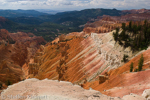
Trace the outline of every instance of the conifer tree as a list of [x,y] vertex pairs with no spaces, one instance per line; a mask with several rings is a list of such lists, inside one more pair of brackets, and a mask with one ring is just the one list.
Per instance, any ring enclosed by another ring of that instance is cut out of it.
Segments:
[[134,71],[133,70],[133,61],[130,66],[130,72]]
[[129,24],[129,31],[132,31],[132,21],[130,21]]
[[129,56],[124,54],[123,58],[123,62],[127,62],[128,58],[127,60],[128,57]]
[[143,63],[144,61],[143,54],[142,54],[138,64],[138,71],[142,71]]
[[124,23],[122,23],[122,29],[125,30],[126,28],[126,24]]

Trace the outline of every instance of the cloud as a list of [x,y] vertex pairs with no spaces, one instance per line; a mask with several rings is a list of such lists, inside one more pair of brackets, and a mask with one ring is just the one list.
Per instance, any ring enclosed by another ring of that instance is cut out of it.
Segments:
[[102,7],[107,8],[112,8],[127,9],[131,9],[136,8],[134,9],[140,8],[138,9],[143,8],[149,8],[150,10],[150,6],[147,5],[150,4],[150,1],[148,0],[106,0],[108,1],[104,0],[91,0],[90,4],[93,6],[95,5],[96,6],[100,6],[102,9]]
[[43,9],[41,8],[48,9],[65,9],[70,10],[75,9],[94,8],[109,8],[126,9],[133,9],[133,8],[137,9],[144,8],[149,8],[150,10],[150,0],[0,0],[0,8],[3,9],[8,9],[6,8],[11,9],[9,8],[16,9]]
[[7,2],[12,2],[25,1],[41,1],[39,0],[4,0]]

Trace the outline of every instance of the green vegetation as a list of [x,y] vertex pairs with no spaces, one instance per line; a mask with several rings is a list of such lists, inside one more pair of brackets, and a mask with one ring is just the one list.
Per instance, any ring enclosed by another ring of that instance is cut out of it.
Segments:
[[150,44],[150,23],[148,23],[145,19],[144,24],[139,24],[141,23],[135,24],[134,23],[130,21],[129,25],[127,27],[125,23],[122,23],[122,27],[123,31],[119,34],[119,30],[120,29],[116,28],[116,32],[113,33],[114,40],[120,44],[122,46],[126,48],[127,47],[131,47],[132,51],[141,50],[146,49]]
[[87,9],[79,11],[71,11],[58,13],[54,15],[44,15],[39,17],[39,18],[44,19],[51,22],[60,23],[68,21],[77,22],[77,23],[79,22],[84,24],[88,21],[90,21],[90,19],[94,18],[98,18],[96,17],[106,15],[114,16],[118,16],[122,15],[122,12],[120,10],[112,9],[103,9],[97,8],[99,9]]
[[[59,24],[48,22],[43,23],[38,25],[34,25],[20,24],[9,23],[9,24],[6,23],[5,27],[0,27],[6,29],[10,32],[15,32],[19,31],[26,32],[30,32],[36,35],[37,36],[41,36],[47,41],[51,41],[55,39],[57,37],[62,34],[66,34],[72,32],[81,31],[84,29],[82,28],[76,27],[72,27],[66,26]],[[8,22],[10,22],[9,20]],[[13,42],[12,40],[11,42]]]
[[58,13],[54,15],[47,14],[32,10],[0,10],[0,16],[2,16],[8,18],[8,19],[0,21],[1,27],[0,25],[0,29],[6,29],[10,32],[16,32],[20,31],[25,32],[31,32],[38,36],[43,36],[43,38],[47,41],[51,41],[55,39],[59,35],[63,34],[67,34],[71,32],[79,32],[83,30],[83,25],[88,22],[94,22],[94,18],[95,19],[99,16],[107,15],[114,16],[118,16],[123,15],[122,11],[114,9],[103,9],[97,8],[99,9],[87,9],[79,11],[74,11],[64,12]]
[[144,61],[143,54],[142,54],[138,64],[138,71],[142,71],[143,63]]
[[130,66],[130,72],[134,71],[133,70],[133,61]]
[[42,15],[48,15],[48,14],[40,12],[33,10],[23,10],[19,9],[17,10],[0,10],[0,16],[7,17],[23,17],[21,16],[32,17],[30,16],[36,17]]
[[[135,72],[142,71],[143,63],[144,61],[143,54],[142,54],[140,59],[138,63],[138,68],[133,71]],[[130,65],[130,70],[131,70],[131,66]],[[131,71],[130,71],[130,72],[131,72]]]
[[123,62],[127,62],[128,61],[127,57],[128,59],[128,55],[126,55],[124,54],[123,58]]
[[114,39],[117,43],[119,35],[118,31],[119,33],[119,28],[116,28],[116,32],[114,33],[113,34]]

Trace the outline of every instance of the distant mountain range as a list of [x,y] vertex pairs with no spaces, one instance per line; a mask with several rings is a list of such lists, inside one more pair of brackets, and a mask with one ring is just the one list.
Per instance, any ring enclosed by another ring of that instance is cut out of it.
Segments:
[[[1,29],[4,28],[11,32],[23,31],[26,32],[32,32],[37,35],[39,36],[43,36],[47,41],[51,41],[54,38],[58,36],[58,34],[64,33],[66,34],[70,32],[79,31],[83,30],[84,25],[88,22],[94,22],[99,17],[104,15],[115,16],[121,16],[129,14],[134,14],[149,13],[150,11],[146,9],[134,10],[123,10],[123,11],[115,9],[106,9],[99,8],[95,9],[87,9],[79,11],[72,11],[60,12],[56,13],[57,11],[56,12],[52,10],[41,10],[35,11],[37,10],[24,10],[18,9],[20,10],[0,10],[0,16],[1,16],[5,17],[5,21],[0,22],[0,27]],[[46,13],[47,11],[50,12],[54,12],[57,14],[50,14]],[[2,19],[4,19],[3,17]],[[80,27],[81,26],[83,27]]]
[[37,17],[41,15],[49,15],[46,13],[44,13],[33,10],[23,10],[20,9],[16,10],[0,10],[0,16],[7,17],[23,17],[21,16],[30,17]]
[[37,11],[49,14],[55,14],[59,12],[64,12],[62,11],[53,10],[45,9],[34,9]]

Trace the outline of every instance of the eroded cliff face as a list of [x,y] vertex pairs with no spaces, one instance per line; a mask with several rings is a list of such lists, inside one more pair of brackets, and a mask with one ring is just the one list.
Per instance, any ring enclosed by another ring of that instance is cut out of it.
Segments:
[[[82,84],[82,87],[89,89],[90,87],[96,90],[98,90],[107,95],[112,96],[116,96],[123,97],[123,96],[128,94],[133,93],[140,95],[142,94],[143,90],[148,89],[150,88],[149,85],[149,60],[149,49],[145,51],[140,52],[135,52],[133,55],[131,49],[129,48],[123,49],[115,44],[116,48],[119,52],[112,52],[113,50],[114,48],[110,47],[114,44],[109,43],[105,45],[108,45],[106,46],[107,48],[105,49],[100,45],[99,44],[101,44],[101,38],[97,38],[101,35],[93,33],[91,32],[98,32],[98,27],[104,27],[102,33],[105,33],[105,30],[109,30],[106,28],[117,23],[118,23],[118,25],[123,22],[129,25],[128,20],[130,20],[137,21],[132,23],[139,25],[144,23],[144,21],[141,22],[141,20],[143,20],[147,19],[148,21],[150,20],[148,16],[150,16],[149,14],[150,13],[146,11],[146,13],[140,13],[138,12],[133,14],[129,14],[124,16],[119,17],[105,16],[99,18],[99,21],[89,24],[88,26],[88,23],[86,28],[85,26],[84,32],[85,32],[92,35],[91,36],[95,37],[96,42],[98,44],[97,47],[99,48],[100,52],[101,53],[106,56],[105,60],[106,62],[108,57],[105,55],[110,54],[116,56],[118,56],[113,58],[119,59],[121,60],[121,55],[124,54],[126,54],[130,56],[129,60],[131,60],[128,63],[124,64],[124,65],[120,63],[119,66],[119,68],[115,67],[112,67],[115,65],[110,64],[111,67],[116,69],[111,70],[103,71],[102,76],[100,74],[99,78],[98,76],[94,79],[98,81],[87,82],[89,81],[87,81]],[[133,61],[134,65],[133,71],[137,69],[138,67],[139,60],[141,56],[142,52],[143,52],[144,60],[143,72],[134,72],[130,73],[130,65]],[[112,22],[114,24],[109,24],[107,25],[108,22]],[[110,52],[106,53],[109,49],[110,49]],[[105,24],[103,24],[104,20],[106,21]],[[107,60],[110,62],[111,64],[111,60]],[[116,59],[116,62],[120,62],[119,60],[117,61]],[[138,53],[137,55],[134,54]],[[103,39],[106,40],[108,39]],[[120,58],[116,58],[119,57],[120,57]],[[105,25],[106,23],[106,27]]]
[[[30,48],[36,46],[34,43],[24,44],[30,47],[27,48],[29,57],[28,55],[27,63],[24,64],[22,68],[26,78],[33,78],[44,79],[46,78],[54,80],[60,80],[72,82],[74,84],[80,84],[83,88],[87,89],[92,88],[110,96],[117,96],[121,97],[130,93],[135,93],[141,95],[142,91],[150,87],[145,85],[149,82],[148,78],[141,78],[148,74],[148,71],[143,72],[131,73],[129,72],[131,61],[124,65],[122,61],[124,55],[129,55],[129,60],[134,57],[137,52],[133,54],[130,48],[125,48],[121,47],[118,43],[114,41],[113,36],[113,30],[117,27],[121,27],[121,23],[123,22],[128,24],[128,21],[136,16],[135,20],[140,21],[144,18],[148,18],[149,14],[147,13],[143,18],[141,13],[139,14],[132,14],[119,17],[104,16],[100,18],[94,23],[87,24],[82,32],[74,32],[67,35],[62,35],[50,43],[47,43],[44,47],[42,45],[33,58],[31,56],[36,49],[32,49]],[[133,59],[134,65],[134,71],[137,66],[139,58],[135,56],[135,63]],[[35,37],[20,40],[19,42],[23,42],[32,41]],[[22,35],[22,37],[26,37],[26,34],[11,34],[11,38]],[[144,79],[148,82],[143,85]],[[136,77],[134,82],[131,81],[135,79],[132,77]],[[138,86],[141,86],[141,88],[137,89]],[[137,21],[136,24],[140,24]],[[148,67],[143,67],[146,69]],[[120,32],[122,31],[120,28]],[[16,40],[19,38],[15,38]],[[149,61],[148,59],[146,63]],[[145,54],[144,57],[145,59]]]
[[138,25],[139,23],[140,22],[144,20],[150,21],[150,10],[141,9],[139,10],[134,10],[124,11],[122,12],[127,12],[130,14],[126,14],[121,16],[111,16],[105,15],[97,17],[97,19],[95,19],[96,21],[92,23],[89,23],[85,24],[85,26],[83,30],[83,32],[87,33],[85,34],[96,33],[106,33],[110,32],[118,27],[119,28],[121,28],[122,23],[124,23],[128,24],[129,21],[133,21],[137,23]]
[[[6,84],[7,85],[20,81],[25,78],[24,73],[24,68],[26,67],[22,67],[24,64],[29,62],[30,58],[32,58],[35,53],[39,47],[42,43],[45,43],[45,40],[41,37],[34,36],[33,34],[29,33],[17,32],[19,33],[10,33],[6,30],[5,29],[1,29],[0,32],[0,81],[4,86],[4,88]],[[31,36],[32,34],[32,38]]]
[[113,17],[109,16],[104,16],[102,17],[98,19],[96,19],[98,20],[92,23],[87,23],[84,28],[83,31],[84,32],[87,34],[94,33],[106,33],[110,32],[118,27],[121,27],[121,22],[117,22],[119,21],[113,19]]
[[[93,89],[101,91],[101,93],[111,96],[116,97],[123,97],[125,95],[132,93],[134,93],[138,95],[142,95],[143,91],[150,88],[149,75],[150,71],[149,68],[150,62],[149,52],[150,54],[150,49],[143,51],[138,54],[132,59],[121,67],[117,68],[118,69],[111,70],[107,73],[104,75],[108,77],[108,80],[104,80],[106,81],[102,83],[98,83],[101,81],[95,81],[83,84],[83,87],[87,89],[89,88],[93,88]],[[130,65],[133,61],[134,67],[133,65],[133,70],[137,69],[138,67],[138,63],[141,56],[142,53],[144,58],[143,70],[140,72],[130,72]]]
[[85,34],[83,32],[79,33],[75,34],[77,35],[70,34],[66,36],[68,38],[63,42],[59,42],[55,44],[50,44],[45,47],[44,46],[42,50],[39,50],[34,58],[34,61],[28,64],[29,71],[27,72],[29,73],[28,77],[35,77],[39,79],[43,79],[47,78],[56,80],[60,80],[69,81],[76,84],[81,84],[86,82],[84,81],[90,82],[96,79],[97,79],[98,75],[103,75],[107,72],[112,69],[115,69],[119,67],[124,63],[120,60],[122,60],[124,55],[125,54],[131,57],[133,56],[132,52],[129,47],[125,49],[115,42],[112,35],[114,33],[112,32],[100,34],[95,33],[91,33],[91,35]]
[[150,13],[150,10],[148,9],[133,9],[131,10],[123,10],[123,12],[125,12],[134,14],[137,13],[135,14],[144,13]]
[[[120,46],[117,42],[115,42],[112,35],[114,31],[106,33],[95,33],[87,34],[83,32],[71,33],[61,39],[57,39],[54,44],[52,43],[42,47],[38,51],[34,59],[32,59],[30,64],[28,64],[29,69],[28,72],[30,74],[26,75],[31,78],[45,79],[46,78],[54,80],[60,80],[72,82],[74,84],[80,84],[83,88],[87,89],[91,88],[109,96],[116,97],[122,97],[131,93],[134,93],[138,95],[141,95],[145,89],[149,89],[149,77],[145,77],[149,75],[149,70],[147,70],[149,67],[149,49],[138,53],[138,52],[133,53],[130,48],[124,48]],[[144,61],[143,71],[139,72],[130,72],[130,65],[132,61],[134,65],[133,70],[137,69],[139,60],[141,56],[141,53],[143,53]],[[130,61],[125,64],[122,61],[124,55],[128,55]]]

